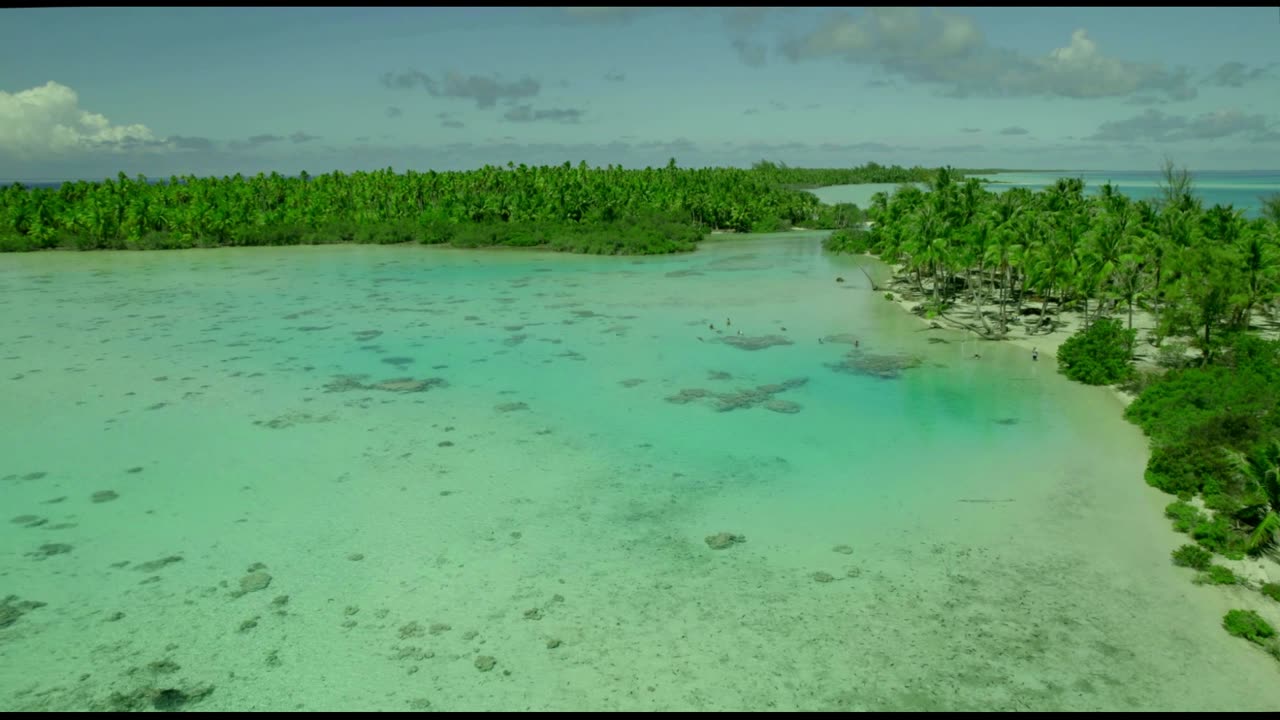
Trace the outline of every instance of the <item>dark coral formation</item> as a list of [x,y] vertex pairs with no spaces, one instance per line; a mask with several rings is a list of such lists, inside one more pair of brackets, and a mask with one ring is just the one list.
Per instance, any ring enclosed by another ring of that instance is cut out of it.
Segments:
[[719,393],[701,388],[687,388],[664,399],[674,404],[685,404],[703,399],[710,399],[717,410],[723,412],[760,406],[772,411],[787,414],[793,414],[800,411],[801,407],[798,403],[775,398],[777,394],[802,386],[807,382],[807,378],[795,378],[776,384],[768,384],[748,389],[741,389],[735,392]]
[[721,342],[743,350],[754,351],[776,346],[794,344],[788,339],[779,335],[753,336],[736,335],[722,337]]
[[728,532],[721,532],[717,534],[708,536],[705,539],[706,544],[713,550],[720,550],[729,548],[734,545],[747,542],[745,536]]
[[389,392],[406,393],[424,392],[436,387],[442,387],[447,386],[447,382],[442,378],[435,377],[422,379],[406,378],[395,378],[370,384],[362,382],[366,375],[338,375],[324,385],[324,391],[328,393],[372,390]]
[[254,425],[260,425],[274,429],[281,429],[291,427],[298,424],[319,423],[329,422],[333,420],[334,416],[330,414],[318,416],[309,413],[295,412],[274,418],[268,421],[254,421]]
[[898,379],[905,370],[918,367],[922,364],[922,360],[914,356],[902,354],[879,354],[871,353],[855,348],[846,354],[839,362],[827,364],[829,368],[838,372],[859,375],[867,375],[884,379]]
[[27,556],[42,560],[54,556],[69,553],[73,549],[71,545],[64,543],[48,543],[40,546],[37,550],[26,553]]
[[15,595],[9,595],[0,601],[0,628],[8,627],[14,624],[25,614],[33,610],[44,607],[46,603],[35,601],[24,601]]

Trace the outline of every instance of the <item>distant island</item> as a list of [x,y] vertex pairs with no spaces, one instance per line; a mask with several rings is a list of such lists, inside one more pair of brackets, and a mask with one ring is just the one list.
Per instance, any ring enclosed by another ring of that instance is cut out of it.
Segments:
[[[858,226],[864,218],[854,205],[825,205],[803,188],[865,183],[929,183],[938,176],[939,168],[884,166],[874,163],[843,169],[810,169],[763,161],[750,168],[679,168],[673,158],[665,167],[638,170],[580,165],[486,167],[473,171],[397,173],[391,170],[290,177],[276,173],[216,178],[176,177],[157,182],[123,175],[100,182],[77,181],[38,189],[15,183],[0,191],[0,251],[186,248],[341,243],[419,243],[474,247],[517,246],[599,254],[647,254],[691,251],[709,231],[774,232],[796,227],[831,230]],[[961,176],[995,171],[962,169],[950,171]]]

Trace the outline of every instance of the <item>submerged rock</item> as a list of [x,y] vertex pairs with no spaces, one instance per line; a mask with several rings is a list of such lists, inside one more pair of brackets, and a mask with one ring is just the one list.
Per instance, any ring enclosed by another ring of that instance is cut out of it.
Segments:
[[903,354],[875,354],[855,349],[846,354],[840,362],[828,364],[827,367],[838,372],[860,375],[868,375],[885,379],[897,379],[904,370],[918,367],[923,364],[921,358]]
[[799,412],[803,408],[797,403],[786,400],[770,400],[765,403],[765,408],[774,412],[789,414],[794,414]]
[[721,532],[715,535],[707,536],[705,539],[706,544],[713,550],[719,550],[726,549],[734,545],[747,542],[745,536],[728,532]]
[[687,388],[674,395],[664,398],[674,404],[685,404],[701,399],[710,399],[718,412],[725,412],[741,409],[749,409],[761,405],[773,411],[791,414],[799,411],[801,407],[798,403],[775,399],[776,394],[799,387],[807,383],[808,378],[792,378],[781,383],[761,385],[755,388],[741,389],[733,392],[719,393],[700,388]]
[[357,391],[380,391],[402,393],[424,392],[436,387],[446,386],[447,382],[442,378],[437,377],[421,379],[403,377],[390,379],[370,384],[366,384],[362,381],[365,375],[338,375],[323,386],[326,393]]
[[794,344],[788,339],[779,335],[769,335],[765,336],[726,336],[721,338],[721,342],[744,350],[753,351],[776,346]]
[[266,589],[270,584],[273,576],[259,569],[244,576],[240,582],[240,588],[243,593],[257,592]]
[[0,629],[13,625],[25,614],[33,610],[44,607],[46,603],[35,601],[22,601],[17,595],[9,595],[0,601]]

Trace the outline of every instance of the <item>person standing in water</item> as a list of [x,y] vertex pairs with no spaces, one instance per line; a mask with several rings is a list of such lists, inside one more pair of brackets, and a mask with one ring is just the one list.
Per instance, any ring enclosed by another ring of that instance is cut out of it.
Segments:
[[1033,361],[1038,361],[1038,349],[1034,347],[1033,346],[1032,357]]

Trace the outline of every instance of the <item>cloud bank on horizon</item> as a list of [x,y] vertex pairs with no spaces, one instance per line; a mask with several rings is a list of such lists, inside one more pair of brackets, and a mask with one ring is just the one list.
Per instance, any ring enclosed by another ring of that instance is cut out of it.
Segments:
[[658,166],[674,156],[682,166],[747,165],[762,158],[806,166],[845,166],[866,163],[1043,169],[1155,169],[1164,156],[1201,169],[1258,169],[1259,158],[1280,157],[1280,25],[1272,8],[1125,8],[919,9],[573,7],[569,8],[61,8],[0,11],[0,179],[55,179],[143,173],[150,176],[375,169],[459,169],[515,163]]

